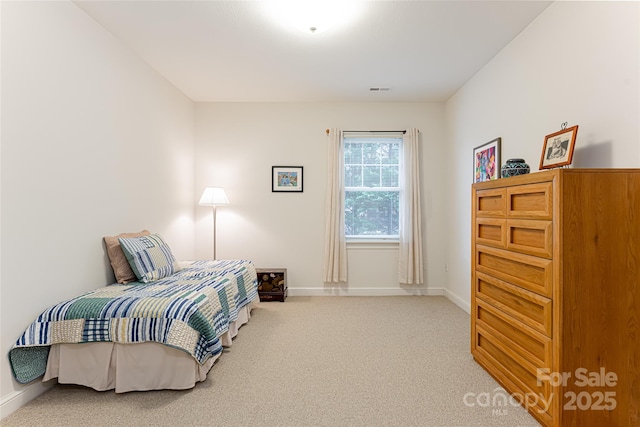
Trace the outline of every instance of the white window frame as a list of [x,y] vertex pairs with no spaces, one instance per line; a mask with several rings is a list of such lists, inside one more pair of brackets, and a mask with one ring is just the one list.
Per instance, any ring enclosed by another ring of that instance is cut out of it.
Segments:
[[[345,235],[345,238],[350,247],[354,248],[365,247],[370,243],[397,244],[399,241],[399,235]],[[344,135],[345,142],[354,142],[346,140],[359,138],[366,139],[374,139],[377,137],[398,139],[399,151],[398,163],[399,173],[402,169],[402,143],[403,132],[378,132],[374,133],[352,132],[345,132]],[[346,187],[346,181],[344,186],[345,196],[347,192],[362,191],[362,192],[389,191],[397,191],[399,196],[398,199],[398,209],[400,209],[400,176],[399,178],[398,187]],[[343,174],[347,164],[345,159]],[[365,140],[361,143],[367,143]]]

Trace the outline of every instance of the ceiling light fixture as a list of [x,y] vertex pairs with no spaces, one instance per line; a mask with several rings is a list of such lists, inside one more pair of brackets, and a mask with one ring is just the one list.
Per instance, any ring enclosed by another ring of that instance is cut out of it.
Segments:
[[354,19],[357,14],[358,2],[341,0],[343,1],[327,0],[323,1],[313,0],[275,0],[266,2],[268,14],[274,19],[280,22],[293,27],[305,33],[316,34],[341,26]]

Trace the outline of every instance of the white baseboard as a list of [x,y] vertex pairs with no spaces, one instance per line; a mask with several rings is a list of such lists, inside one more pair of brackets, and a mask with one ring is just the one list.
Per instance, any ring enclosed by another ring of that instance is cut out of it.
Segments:
[[470,314],[470,304],[463,300],[455,294],[444,288],[409,288],[405,289],[401,288],[341,288],[335,287],[333,288],[288,288],[288,295],[291,296],[413,296],[444,296],[456,305],[466,312]]
[[13,392],[3,397],[0,401],[0,419],[4,418],[17,410],[53,386],[56,382],[54,379],[44,383],[40,380],[38,380],[27,386],[22,390]]
[[445,289],[444,292],[444,296],[459,307],[466,312],[470,314],[471,312],[470,304],[463,300],[455,294],[451,293],[450,291]]
[[405,289],[401,288],[341,288],[336,287],[332,288],[288,288],[288,295],[291,296],[404,296],[417,295],[440,296],[444,295],[444,289],[440,288],[409,288]]

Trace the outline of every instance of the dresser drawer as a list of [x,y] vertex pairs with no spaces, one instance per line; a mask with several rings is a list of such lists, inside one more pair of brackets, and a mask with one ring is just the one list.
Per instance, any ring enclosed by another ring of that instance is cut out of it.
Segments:
[[492,189],[475,191],[475,201],[476,217],[483,217],[504,218],[506,215],[506,191],[503,187],[499,189]]
[[538,368],[551,368],[551,338],[534,330],[523,323],[515,319],[487,302],[477,299],[475,312],[476,318],[476,326],[480,325],[492,331],[494,335],[499,336],[504,342],[508,343],[510,349],[520,357],[526,360]]
[[552,220],[552,182],[544,182],[535,184],[525,185],[507,188],[507,218],[513,218],[542,219]]
[[505,219],[491,218],[477,218],[475,225],[475,243],[506,248],[507,238],[507,224]]
[[511,250],[531,255],[548,258],[552,258],[552,221],[509,219],[506,223],[506,239],[507,237],[506,247]]
[[475,276],[475,297],[491,304],[509,315],[548,337],[552,336],[552,300],[508,283],[478,271]]
[[[549,416],[552,411],[552,407],[549,403],[553,396],[550,383],[546,380],[539,377],[539,368],[522,358],[510,348],[510,344],[493,331],[478,324],[474,337],[475,343],[474,356],[491,373],[499,379],[507,378],[508,384],[504,384],[510,393],[515,393],[517,397],[524,398],[523,406],[531,411],[537,412],[541,417]],[[515,385],[515,390],[507,385]]]
[[488,247],[483,245],[476,245],[476,270],[497,278],[522,287],[533,292],[551,298],[552,296],[552,260],[513,252],[501,249]]

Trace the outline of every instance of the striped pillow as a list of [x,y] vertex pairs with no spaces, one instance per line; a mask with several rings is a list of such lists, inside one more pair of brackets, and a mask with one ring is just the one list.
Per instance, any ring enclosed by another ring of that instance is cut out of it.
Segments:
[[105,236],[104,240],[107,251],[107,254],[114,272],[114,275],[117,283],[125,284],[131,282],[138,280],[131,268],[118,240],[120,238],[138,237],[152,234],[147,230],[143,230],[142,232],[136,233],[123,233],[116,236]]
[[118,239],[129,264],[139,281],[146,283],[161,279],[181,270],[181,268],[172,253],[170,248],[159,234],[150,234],[152,235]]

